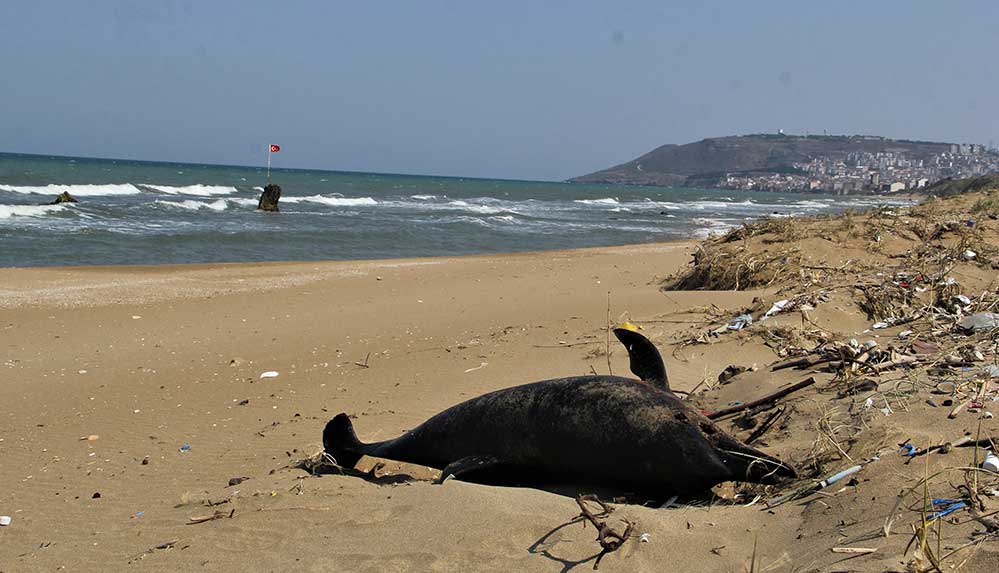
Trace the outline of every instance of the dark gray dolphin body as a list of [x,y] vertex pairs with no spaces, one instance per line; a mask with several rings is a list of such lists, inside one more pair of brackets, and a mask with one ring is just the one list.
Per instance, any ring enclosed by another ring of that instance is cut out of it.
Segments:
[[[585,484],[610,487],[658,496],[699,492],[728,480],[770,483],[796,474],[791,467],[736,440],[667,390],[664,367],[659,381],[657,369],[640,360],[639,370],[652,373],[649,383],[616,376],[578,376],[543,381],[492,392],[451,407],[395,439],[366,445],[357,439],[347,414],[339,414],[328,423],[323,434],[324,449],[342,466],[353,467],[362,455],[418,464],[443,470],[442,478],[452,475],[467,481],[529,485],[546,483]],[[654,360],[662,361],[653,345]]]

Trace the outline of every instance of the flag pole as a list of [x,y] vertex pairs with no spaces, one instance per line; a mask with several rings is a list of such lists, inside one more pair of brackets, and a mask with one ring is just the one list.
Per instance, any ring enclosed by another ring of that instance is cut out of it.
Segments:
[[272,154],[270,144],[267,144],[267,185],[269,186],[271,182],[271,178],[270,174],[271,168],[271,156]]

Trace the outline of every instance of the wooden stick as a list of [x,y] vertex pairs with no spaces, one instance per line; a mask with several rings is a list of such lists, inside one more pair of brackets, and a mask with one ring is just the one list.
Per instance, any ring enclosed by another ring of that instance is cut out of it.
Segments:
[[817,381],[813,376],[784,389],[778,391],[762,398],[740,405],[734,406],[706,414],[708,418],[713,420],[749,409],[776,401],[794,392],[812,385]]
[[780,408],[769,417],[745,440],[745,444],[750,445],[756,440],[763,435],[786,410],[786,408]]
[[774,364],[771,367],[771,371],[776,371],[788,368],[797,367],[804,367],[811,366],[825,362],[831,361],[833,358],[829,357],[825,357],[818,355],[811,355],[809,356],[801,357]]
[[363,363],[359,362],[354,362],[354,364],[360,367],[367,368],[369,368],[368,362],[371,355],[370,351],[366,356]]
[[[606,554],[616,551],[630,538],[634,528],[634,524],[626,519],[621,520],[627,525],[625,530],[622,534],[612,529],[604,521],[600,521],[596,518],[609,515],[613,509],[594,495],[578,495],[576,500],[581,512],[580,516],[591,523],[599,531],[597,540],[602,549],[594,563],[593,569],[597,570],[602,559]],[[585,504],[586,500],[596,503],[601,507],[601,513],[595,515]]]
[[211,516],[198,516],[190,517],[189,520],[188,525],[198,524],[219,519],[228,518],[233,518],[236,509],[234,509],[228,513],[217,509]]

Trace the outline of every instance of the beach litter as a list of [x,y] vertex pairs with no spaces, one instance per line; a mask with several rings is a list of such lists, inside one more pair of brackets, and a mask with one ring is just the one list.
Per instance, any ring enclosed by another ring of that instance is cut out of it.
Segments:
[[952,513],[961,508],[967,507],[967,504],[963,501],[951,499],[934,499],[930,501],[934,507],[943,507],[943,508],[927,516],[926,520],[929,522]]
[[993,472],[999,473],[999,458],[991,450],[987,450],[986,455],[981,467],[986,470]]
[[855,465],[830,476],[821,481],[816,484],[804,487],[783,495],[777,497],[767,502],[767,508],[771,508],[776,507],[784,503],[822,490],[840,481],[845,478],[857,473],[863,469],[863,465]]
[[189,444],[185,443],[179,449],[180,452],[185,453],[189,451],[190,451],[191,447]]
[[847,547],[834,547],[830,550],[835,553],[848,554],[868,554],[876,552],[878,550],[875,548]]
[[786,299],[775,302],[771,307],[760,319],[762,321],[767,319],[785,310],[788,306],[792,304],[789,299]]
[[1,516],[0,517],[0,526],[7,526],[11,525],[13,519],[9,516],[3,515]]
[[279,376],[279,372],[275,371],[266,371],[262,373],[261,373],[259,377],[259,378],[263,379],[268,378],[275,378]]
[[723,384],[729,383],[736,376],[752,369],[748,367],[733,365],[728,365],[718,376],[718,381]]
[[212,515],[204,516],[193,516],[189,518],[188,525],[198,524],[221,519],[234,517],[235,509],[232,509],[229,513],[221,510],[216,510]]
[[981,312],[966,317],[957,323],[957,327],[963,330],[971,333],[990,330],[999,328],[999,314],[990,312]]
[[131,559],[128,563],[131,564],[142,559],[158,550],[163,550],[172,549],[179,541],[178,539],[174,539],[153,546]]
[[745,327],[753,323],[753,318],[751,314],[742,314],[730,321],[726,327],[729,330],[740,330]]

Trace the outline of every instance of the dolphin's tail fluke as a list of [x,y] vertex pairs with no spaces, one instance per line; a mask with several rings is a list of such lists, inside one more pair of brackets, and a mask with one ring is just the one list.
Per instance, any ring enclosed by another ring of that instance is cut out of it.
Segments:
[[325,452],[334,458],[338,466],[353,469],[363,455],[363,445],[356,436],[351,421],[346,413],[340,413],[328,422],[323,433],[323,444]]

